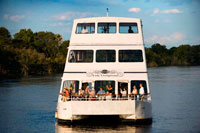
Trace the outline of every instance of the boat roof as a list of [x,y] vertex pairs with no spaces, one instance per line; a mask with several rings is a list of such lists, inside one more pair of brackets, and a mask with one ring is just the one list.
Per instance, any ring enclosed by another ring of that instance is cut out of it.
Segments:
[[80,23],[95,22],[139,22],[142,20],[138,18],[134,18],[120,17],[90,17],[88,18],[84,18],[76,19],[75,18],[74,23]]

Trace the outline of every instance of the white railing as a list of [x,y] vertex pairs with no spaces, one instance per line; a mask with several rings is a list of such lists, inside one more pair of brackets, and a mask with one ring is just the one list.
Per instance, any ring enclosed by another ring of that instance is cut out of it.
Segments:
[[124,96],[116,95],[110,96],[112,95],[106,95],[108,96],[104,95],[96,95],[93,97],[87,96],[83,97],[85,96],[71,96],[69,97],[61,96],[61,101],[65,102],[70,101],[113,101],[128,100],[133,100],[146,101],[150,101],[151,99],[151,97],[150,92],[149,94],[139,95],[140,94],[136,95],[130,95],[132,94]]

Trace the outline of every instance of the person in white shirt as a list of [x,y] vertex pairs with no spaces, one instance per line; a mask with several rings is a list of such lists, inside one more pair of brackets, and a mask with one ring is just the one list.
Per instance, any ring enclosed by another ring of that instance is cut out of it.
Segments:
[[136,101],[137,97],[138,92],[135,84],[133,87],[133,89],[131,95]]
[[144,93],[144,88],[142,84],[140,84],[140,88],[139,93],[140,95],[144,95],[145,91]]
[[143,101],[145,92],[144,93],[144,88],[142,84],[140,84],[140,88],[139,92],[141,101]]
[[126,88],[124,88],[120,90],[120,93],[122,94],[122,98],[124,101],[127,96],[127,93]]
[[84,27],[81,32],[81,33],[85,34],[88,33],[88,30],[85,25]]

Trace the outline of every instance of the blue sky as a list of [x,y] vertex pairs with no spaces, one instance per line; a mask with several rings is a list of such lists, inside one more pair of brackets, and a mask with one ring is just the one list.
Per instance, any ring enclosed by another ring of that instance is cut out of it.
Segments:
[[20,29],[24,28],[28,29],[29,28],[33,30],[33,32],[44,31],[50,31],[54,33],[62,34],[64,40],[70,39],[70,37],[73,19],[77,18],[106,16],[106,8],[109,8],[109,16],[118,17],[126,17],[141,18],[143,22],[144,39],[147,46],[149,46],[155,43],[160,43],[168,47],[177,46],[181,44],[200,44],[200,0],[0,0],[0,26],[6,27],[12,34],[19,32]]

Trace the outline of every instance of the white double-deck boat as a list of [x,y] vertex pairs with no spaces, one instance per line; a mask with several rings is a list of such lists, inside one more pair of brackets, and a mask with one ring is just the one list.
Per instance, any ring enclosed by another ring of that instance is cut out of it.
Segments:
[[60,93],[58,97],[57,109],[55,117],[59,120],[69,121],[80,120],[92,116],[118,116],[120,120],[124,121],[129,120],[135,121],[140,120],[152,120],[152,113],[151,98],[148,79],[146,62],[144,44],[142,29],[142,20],[135,18],[109,17],[95,17],[93,18],[86,18],[74,20],[68,52],[60,89]]

